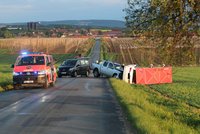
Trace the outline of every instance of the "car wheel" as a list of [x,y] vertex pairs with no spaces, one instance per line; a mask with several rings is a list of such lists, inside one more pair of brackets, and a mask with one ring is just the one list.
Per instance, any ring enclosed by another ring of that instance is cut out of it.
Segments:
[[86,77],[90,76],[89,75],[89,71],[86,72]]
[[75,71],[76,72],[72,73],[71,77],[77,77],[77,72]]
[[55,86],[55,82],[54,80],[51,84],[50,82],[50,86],[54,87]]
[[118,74],[113,74],[113,78],[118,78],[117,75]]
[[77,77],[77,72],[75,70],[74,75],[74,77]]
[[45,81],[45,82],[43,86],[46,90],[49,86],[48,78],[46,76]]
[[59,76],[57,77],[62,78],[62,75],[60,74],[57,75]]
[[99,72],[96,68],[93,73],[94,74],[94,78],[95,76],[96,78],[100,76]]
[[15,90],[19,90],[20,88],[20,86],[18,85],[13,85],[13,89]]

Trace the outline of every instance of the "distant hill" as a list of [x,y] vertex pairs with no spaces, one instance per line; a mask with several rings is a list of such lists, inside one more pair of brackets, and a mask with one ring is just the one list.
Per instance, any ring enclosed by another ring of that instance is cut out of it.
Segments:
[[[124,21],[114,20],[64,20],[60,21],[40,21],[41,26],[42,25],[47,25],[45,26],[52,25],[65,25],[80,26],[96,27],[101,27],[116,28],[125,28],[125,23]],[[19,23],[5,24],[0,24],[1,25],[26,25],[26,23],[22,22],[23,23]]]
[[54,25],[64,24],[69,25],[84,26],[99,27],[107,27],[116,28],[114,27],[119,28],[123,28],[125,27],[125,23],[124,21],[112,20],[65,20],[61,21],[41,21],[40,23],[43,25],[49,25],[56,24]]

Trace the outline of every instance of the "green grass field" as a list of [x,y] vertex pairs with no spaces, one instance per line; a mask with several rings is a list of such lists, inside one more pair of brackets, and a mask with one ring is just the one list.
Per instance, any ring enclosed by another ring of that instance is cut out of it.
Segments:
[[135,128],[137,128],[140,133],[163,134],[173,133],[178,134],[196,134],[200,133],[200,67],[186,67],[184,68],[173,68],[173,84],[153,85],[149,86],[135,85],[130,85],[120,80],[112,79],[110,81],[123,108],[129,120]]
[[16,59],[17,55],[12,55],[7,53],[7,50],[2,50],[1,48],[0,53],[0,60],[1,58],[0,63],[0,91],[4,91],[4,89],[10,89],[12,88],[11,83],[12,85],[12,71],[11,64],[15,64],[14,63]]

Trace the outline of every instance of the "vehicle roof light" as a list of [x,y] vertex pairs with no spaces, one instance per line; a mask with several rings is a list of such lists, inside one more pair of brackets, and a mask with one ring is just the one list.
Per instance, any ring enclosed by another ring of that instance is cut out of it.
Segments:
[[29,52],[23,52],[20,54],[25,55],[29,54],[27,53]]
[[35,54],[46,54],[43,52],[32,52],[22,51],[21,54],[22,55]]

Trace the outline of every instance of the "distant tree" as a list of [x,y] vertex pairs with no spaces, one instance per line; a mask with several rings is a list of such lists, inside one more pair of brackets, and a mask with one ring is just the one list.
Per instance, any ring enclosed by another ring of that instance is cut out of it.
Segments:
[[3,34],[4,38],[12,38],[13,36],[13,35],[10,31],[6,30],[5,32],[4,30],[4,36]]
[[[162,42],[160,46],[160,50],[164,50],[163,51],[160,56],[163,59],[165,59],[164,63],[165,62],[173,64],[184,64],[186,60],[190,61],[194,59],[193,50],[193,44],[191,40],[191,34],[197,34],[200,24],[200,0],[128,0],[129,7],[125,10],[127,15],[126,17],[127,27],[131,29],[131,35],[139,34],[151,36],[162,39]],[[169,38],[173,38],[170,40],[169,42]]]
[[0,37],[5,38],[12,38],[13,36],[13,35],[9,30],[8,31],[6,27],[2,28],[0,30]]
[[81,35],[87,35],[87,30],[85,29],[81,29],[80,32]]
[[57,37],[61,37],[63,34],[63,32],[57,32]]
[[45,31],[45,35],[46,37],[50,37],[52,33],[49,31]]
[[6,31],[8,29],[6,27],[2,27],[0,30],[1,31]]
[[103,35],[103,33],[100,29],[98,32],[98,35]]

